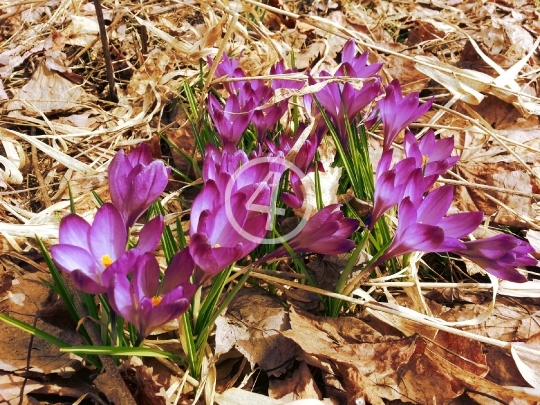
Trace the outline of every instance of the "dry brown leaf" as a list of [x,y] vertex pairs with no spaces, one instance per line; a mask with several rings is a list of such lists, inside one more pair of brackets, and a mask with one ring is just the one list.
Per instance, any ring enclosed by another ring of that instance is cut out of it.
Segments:
[[72,15],[70,23],[62,33],[66,38],[66,44],[75,45],[84,47],[96,39],[96,38],[99,33],[99,27],[97,21],[86,16]]
[[515,387],[509,387],[501,386],[460,368],[445,359],[431,353],[426,354],[435,362],[436,362],[462,384],[474,391],[479,393],[483,393],[509,403],[511,399],[519,399],[536,401],[540,400],[540,392],[531,388]]
[[[404,94],[408,94],[412,92],[419,92],[424,90],[430,79],[429,77],[415,68],[413,61],[391,54],[393,55],[387,55],[382,58],[384,62],[384,72],[390,75],[390,77],[399,79]],[[406,55],[414,55],[412,52],[405,50],[402,53]]]
[[[482,211],[486,215],[491,217],[491,222],[514,226],[524,226],[523,218],[534,218],[534,213],[532,209],[532,196],[528,197],[493,191],[486,191],[478,189],[458,186],[455,193],[455,203],[460,211]],[[538,181],[522,169],[520,164],[500,162],[496,163],[457,163],[456,172],[467,181],[473,184],[488,185],[504,189],[513,190],[531,194],[539,187]],[[510,212],[486,197],[486,193],[495,198],[514,210],[516,214]]]
[[291,401],[308,398],[322,399],[321,393],[315,382],[311,373],[307,365],[303,361],[297,369],[293,372],[291,376],[284,379],[272,379],[269,383],[269,396],[272,398],[279,399],[283,401]]
[[246,357],[253,368],[257,364],[270,375],[279,376],[284,372],[298,353],[298,347],[282,336],[281,331],[289,329],[289,323],[287,313],[277,300],[268,295],[257,292],[252,289],[247,289],[236,296],[229,306],[227,312],[216,320],[216,345],[215,352],[217,356],[226,353],[234,347]]
[[[0,371],[0,403],[10,405],[19,405],[20,403],[21,391],[22,385],[25,379],[21,377],[11,374],[6,374]],[[31,379],[27,379],[23,392],[23,400],[22,404],[25,405],[29,404],[28,400],[26,395],[31,392],[40,388],[43,387],[43,383]]]
[[[83,344],[81,338],[75,331],[75,326],[64,306],[63,313],[55,310],[56,306],[51,306],[56,298],[40,279],[52,280],[47,274],[34,274],[30,273],[13,280],[10,290],[3,294],[0,300],[0,312],[32,325],[36,314],[42,313],[42,319],[38,320],[36,327],[73,345]],[[81,362],[76,355],[60,353],[58,348],[52,344],[36,338],[33,343],[30,361],[30,371],[40,374],[59,373],[68,375],[81,366]],[[0,326],[0,352],[2,356],[0,360],[0,370],[12,372],[26,369],[28,347],[30,339],[29,335],[12,326],[2,322]]]
[[67,112],[82,108],[84,103],[88,101],[89,97],[81,87],[66,79],[46,66],[45,62],[41,62],[29,82],[21,88],[7,105],[7,111],[16,112],[32,116],[42,113],[51,113],[57,111]]
[[534,39],[528,31],[521,26],[521,21],[513,21],[503,18],[492,17],[494,27],[502,27],[510,43],[508,51],[516,54],[517,59],[522,59],[533,49],[534,43]]
[[[365,397],[376,398],[384,395],[389,399],[396,399],[401,398],[398,387],[398,377],[396,370],[408,362],[415,349],[415,337],[384,342],[373,342],[380,335],[356,318],[342,318],[338,319],[322,318],[297,313],[293,308],[290,312],[291,324],[291,329],[282,333],[295,342],[310,356],[337,364],[343,377],[356,375],[355,371],[349,369],[354,366],[364,377],[363,386],[359,386],[359,381],[352,381],[344,383],[354,385],[354,392],[347,392],[348,397],[360,398]],[[344,336],[341,331],[348,331]],[[361,329],[365,333],[358,333]]]
[[255,404],[260,405],[324,405],[324,403],[315,399],[302,399],[289,402],[270,398],[256,393],[243,390],[236,388],[230,388],[230,389],[221,394],[216,393],[215,400],[219,405],[251,405]]
[[134,397],[137,405],[164,405],[167,403],[165,391],[163,387],[155,381],[153,374],[153,369],[144,365],[140,358],[133,356],[119,368],[125,380],[129,381],[136,386]]
[[526,236],[526,238],[531,245],[532,245],[536,252],[537,253],[533,253],[533,254],[537,259],[540,258],[540,231],[532,230],[528,230]]

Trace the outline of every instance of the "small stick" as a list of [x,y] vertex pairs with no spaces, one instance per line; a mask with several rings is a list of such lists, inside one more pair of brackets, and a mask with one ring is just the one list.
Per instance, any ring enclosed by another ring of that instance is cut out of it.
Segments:
[[109,87],[109,95],[110,101],[114,102],[114,103],[118,102],[118,99],[116,91],[115,86],[114,72],[112,64],[107,36],[100,0],[94,0],[94,4],[99,27],[102,46],[104,54],[107,78]]

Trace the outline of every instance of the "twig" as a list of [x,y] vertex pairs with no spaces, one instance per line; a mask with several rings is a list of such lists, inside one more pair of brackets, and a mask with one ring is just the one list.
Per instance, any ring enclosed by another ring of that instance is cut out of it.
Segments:
[[480,189],[493,191],[512,195],[516,195],[534,199],[540,200],[540,194],[530,193],[517,190],[508,189],[492,186],[481,184],[473,183],[462,181],[443,178],[439,178],[437,181],[442,183],[460,186],[464,186],[470,188]]
[[35,174],[37,180],[40,186],[39,188],[43,199],[43,201],[46,207],[51,207],[52,203],[47,191],[47,186],[44,181],[44,179],[39,168],[37,150],[36,146],[32,144],[31,149],[32,161]]
[[106,29],[104,21],[100,0],[94,0],[94,4],[99,27],[102,46],[104,54],[107,78],[109,86],[109,95],[110,101],[117,103],[118,99],[115,87],[114,72],[111,59],[108,42]]
[[[31,359],[34,336],[32,333],[30,336],[28,347],[26,362],[26,371],[25,375],[20,391],[19,405],[22,405],[24,400],[24,390],[26,386],[28,377],[28,373],[30,368],[30,363]],[[33,326],[35,329],[39,315],[37,312],[34,318],[32,327]]]

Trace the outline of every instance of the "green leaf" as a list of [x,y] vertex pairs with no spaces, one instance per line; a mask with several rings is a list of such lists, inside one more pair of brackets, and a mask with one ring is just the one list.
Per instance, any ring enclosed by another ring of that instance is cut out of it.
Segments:
[[59,350],[63,352],[74,353],[80,355],[88,354],[93,355],[131,356],[162,358],[168,358],[180,363],[187,365],[186,361],[178,355],[157,349],[153,349],[144,347],[120,347],[98,346],[74,346],[70,347],[64,347]]
[[25,332],[40,338],[44,340],[61,348],[68,348],[71,346],[69,344],[33,326],[4,314],[0,313],[0,320]]

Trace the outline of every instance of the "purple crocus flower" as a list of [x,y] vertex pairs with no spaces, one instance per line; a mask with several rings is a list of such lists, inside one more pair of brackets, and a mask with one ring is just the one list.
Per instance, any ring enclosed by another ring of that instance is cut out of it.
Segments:
[[131,281],[123,274],[115,274],[112,278],[108,293],[111,306],[115,312],[134,325],[138,332],[138,344],[155,329],[178,317],[188,309],[191,300],[198,287],[189,282],[194,266],[188,250],[184,249],[175,255],[166,271],[162,282],[160,284],[160,271],[158,262],[152,254],[146,253],[140,256],[133,265],[133,273]]
[[517,271],[515,267],[524,266],[534,266],[538,264],[537,260],[529,255],[534,252],[534,248],[526,242],[511,235],[503,234],[484,239],[464,242],[465,250],[454,251],[459,255],[470,260],[478,265],[488,272],[502,279],[515,282],[526,282],[528,279]]
[[374,267],[392,258],[416,251],[431,252],[442,252],[462,250],[466,248],[465,244],[458,239],[467,235],[479,226],[483,218],[483,214],[479,212],[461,213],[445,216],[451,204],[453,196],[453,186],[445,185],[429,193],[417,206],[412,202],[410,197],[405,197],[399,206],[398,215],[399,221],[394,238],[386,252],[370,267]]
[[190,252],[197,266],[194,279],[199,283],[250,253],[260,242],[267,231],[267,222],[269,217],[271,198],[273,192],[279,184],[280,174],[285,171],[282,153],[275,157],[271,156],[260,157],[252,164],[243,151],[225,150],[221,152],[213,147],[207,148],[203,172],[205,185],[193,203],[190,215]]
[[401,87],[399,82],[396,78],[389,85],[385,87],[386,93],[385,97],[378,102],[379,113],[383,124],[383,133],[384,137],[383,144],[383,152],[388,150],[396,137],[405,127],[416,120],[427,112],[433,103],[433,98],[419,106],[419,93],[415,92],[403,97]]
[[[266,137],[267,131],[275,126],[288,109],[288,101],[283,99],[282,101],[264,108],[254,110],[251,120],[255,128],[259,144],[261,144]],[[251,96],[253,104],[257,107],[262,106],[269,102],[274,94],[273,89],[263,84],[253,89]]]
[[[253,188],[251,195],[240,192],[235,193],[228,201],[224,201],[220,191],[212,180],[206,183],[204,188],[194,202],[191,217],[191,226],[189,250],[196,264],[204,274],[196,273],[196,281],[201,282],[207,276],[217,274],[231,264],[244,257],[260,244],[262,238],[266,232],[267,214],[250,211],[248,205],[249,197],[255,192]],[[269,200],[270,187],[262,185],[258,192],[264,199]],[[238,229],[246,230],[248,234],[243,236]],[[234,219],[235,225],[230,222]]]
[[126,156],[122,150],[117,153],[111,162],[108,169],[109,183],[110,192],[112,201],[118,208],[128,228],[132,226],[137,220],[159,196],[165,189],[168,183],[168,179],[171,169],[165,166],[163,162],[159,160],[154,160],[147,145],[143,143]]
[[376,63],[369,65],[367,64],[369,55],[368,51],[356,56],[356,45],[354,39],[349,39],[343,48],[341,60],[342,64],[336,72],[336,76],[347,76],[359,78],[365,78],[374,77],[382,67],[384,63]]
[[[219,63],[217,67],[215,72],[215,76],[219,78],[225,76],[229,78],[241,78],[245,77],[245,73],[243,71],[239,66],[240,58],[229,58],[227,53],[223,53],[222,59]],[[237,94],[242,88],[247,81],[240,80],[238,81],[232,81],[224,83],[224,87],[226,88],[230,95]],[[207,59],[209,66],[212,66],[214,62],[209,56]]]
[[60,269],[69,274],[77,288],[90,294],[103,293],[107,292],[108,285],[111,278],[115,273],[127,271],[141,253],[155,249],[159,241],[163,227],[163,219],[158,217],[149,222],[142,230],[139,244],[140,248],[126,252],[127,236],[126,227],[120,212],[113,204],[107,203],[99,208],[92,225],[76,214],[70,214],[61,219],[59,234],[59,244],[52,246],[50,250],[53,259]]
[[[340,209],[341,204],[333,204],[326,207],[314,214],[299,233],[288,242],[289,247],[296,253],[308,252],[328,255],[335,254],[346,253],[354,248],[355,244],[352,240],[348,239],[354,231],[358,228],[359,220],[344,217]],[[271,259],[287,256],[288,252],[285,247],[281,247],[263,258],[258,262],[265,262]]]
[[401,160],[391,170],[390,167],[393,155],[393,148],[383,153],[376,170],[376,176],[374,194],[374,205],[370,220],[370,224],[369,228],[372,229],[379,218],[387,211],[399,203],[403,198],[408,179],[415,168],[415,160],[412,158]]
[[[348,138],[346,122],[354,120],[362,110],[375,100],[380,93],[380,84],[378,79],[373,81],[365,82],[360,90],[355,89],[350,83],[341,84],[333,82],[329,83],[314,95],[325,110],[330,120],[336,128],[342,144],[346,147]],[[320,76],[330,76],[328,73],[323,71]]]
[[435,174],[439,175],[443,174],[455,164],[459,160],[459,156],[450,156],[454,146],[454,137],[436,140],[433,130],[429,130],[418,142],[410,131],[406,131],[404,142],[405,156],[414,158],[417,166],[423,168],[423,172],[427,176]]
[[[306,81],[277,78],[275,79],[271,79],[271,86],[274,91],[279,88],[300,89],[304,86],[305,82]],[[270,71],[270,75],[279,75],[283,74],[296,73],[298,69],[285,69],[284,61],[281,60],[272,67]]]
[[230,148],[226,145],[230,144],[234,146],[240,139],[243,133],[249,124],[251,120],[255,106],[254,101],[249,97],[244,94],[253,92],[248,82],[242,88],[240,95],[233,94],[229,96],[224,106],[221,104],[213,94],[209,94],[209,112],[212,119],[221,138],[224,147]]

